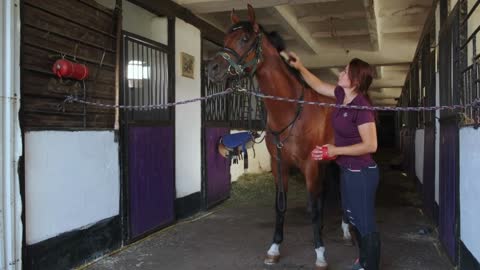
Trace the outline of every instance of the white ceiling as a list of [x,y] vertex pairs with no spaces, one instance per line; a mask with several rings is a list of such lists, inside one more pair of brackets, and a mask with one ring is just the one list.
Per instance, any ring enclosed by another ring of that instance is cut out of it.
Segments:
[[[258,0],[254,1],[238,0],[174,0],[211,24],[224,31],[230,26],[230,13],[233,7],[241,19],[247,19],[247,3],[252,4],[255,9],[258,22],[268,31],[278,31],[286,41],[288,50],[294,51],[299,54],[306,66],[310,68],[322,79],[335,83],[337,74],[352,58],[357,57],[363,59],[376,67],[377,75],[371,87],[371,95],[375,104],[382,105],[396,105],[395,98],[399,96],[408,70],[408,65],[412,60],[424,25],[432,4],[432,0]],[[205,42],[204,49],[218,50]]]

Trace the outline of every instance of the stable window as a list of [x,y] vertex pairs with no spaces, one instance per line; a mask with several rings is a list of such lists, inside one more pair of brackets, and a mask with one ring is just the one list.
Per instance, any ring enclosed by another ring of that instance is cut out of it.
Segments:
[[160,106],[173,101],[173,89],[169,71],[169,55],[167,46],[153,41],[138,37],[127,32],[124,36],[124,83],[123,104],[130,106],[142,106],[142,108],[134,110],[128,110],[126,113],[129,121],[153,121],[157,122],[172,121],[173,117],[173,109],[160,107]]

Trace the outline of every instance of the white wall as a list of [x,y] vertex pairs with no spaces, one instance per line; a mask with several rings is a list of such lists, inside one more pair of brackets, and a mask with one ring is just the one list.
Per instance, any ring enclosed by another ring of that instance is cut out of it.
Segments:
[[119,201],[120,183],[118,152],[118,144],[114,142],[114,131],[80,131],[76,132],[62,131],[38,131],[25,133],[25,184],[26,242],[30,245],[55,236],[61,233],[91,225],[99,221],[119,214]]
[[[255,151],[255,159],[253,149],[247,149],[249,158],[248,163],[248,168],[245,172],[244,167],[244,160],[239,160],[238,164],[231,164],[230,170],[231,176],[231,181],[237,181],[239,177],[245,173],[260,173],[267,172],[271,171],[271,163],[270,156],[267,149],[266,144],[264,139],[263,142],[259,144],[254,145]],[[232,130],[230,134],[241,132],[243,131],[236,130]],[[263,133],[262,137],[256,140],[261,140],[264,135]]]
[[[122,0],[122,5],[123,17],[122,26],[123,30],[133,33],[138,35],[161,43],[167,45],[168,43],[168,22],[167,18],[158,16],[126,0]],[[116,0],[93,0],[110,9],[114,9],[115,7]]]
[[[176,192],[177,198],[186,196],[201,190],[201,102],[196,102],[178,106],[177,105],[175,114],[176,164]],[[175,41],[176,91],[175,93],[177,101],[201,97],[201,75],[200,71],[201,53],[201,34],[198,29],[182,20],[177,18],[175,26]],[[194,56],[194,79],[182,76],[180,61],[181,51]],[[189,164],[183,166],[180,164]]]
[[478,169],[480,162],[480,146],[478,143],[478,139],[480,135],[480,130],[476,130],[470,127],[465,127],[460,130],[460,184],[460,237],[464,244],[478,261],[480,261],[480,235],[478,232],[478,228],[480,228],[480,217],[478,208],[479,204],[478,197],[480,193],[480,183],[478,175]]
[[13,0],[11,1],[0,1],[0,106],[0,151],[1,155],[0,162],[0,269],[11,270],[22,269],[22,255],[21,251],[23,238],[23,226],[21,218],[22,208],[18,170],[18,163],[22,152],[21,133],[19,125],[20,91],[20,58],[19,54],[20,48],[20,0]]
[[420,182],[421,183],[423,184],[423,177],[424,157],[424,141],[425,131],[422,129],[418,129],[420,130],[416,130],[415,137],[415,169],[416,175]]
[[449,3],[449,12],[452,11],[456,4],[457,4],[458,0],[450,0],[448,1]]
[[123,8],[123,19],[122,26],[123,30],[136,34],[141,36],[161,43],[167,45],[168,43],[168,22],[167,18],[163,17],[159,17],[152,13],[125,0],[122,1]]

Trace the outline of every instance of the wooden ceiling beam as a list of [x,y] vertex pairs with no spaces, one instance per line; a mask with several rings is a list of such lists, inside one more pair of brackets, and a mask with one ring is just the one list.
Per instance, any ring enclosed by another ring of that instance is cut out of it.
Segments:
[[323,3],[328,2],[336,2],[340,0],[336,0],[273,0],[251,1],[249,0],[176,0],[176,3],[185,7],[191,10],[196,13],[202,14],[203,13],[209,13],[229,11],[233,9],[238,10],[243,10],[247,9],[247,4],[251,3],[254,8],[266,8],[279,6],[283,5],[300,4]]
[[[371,33],[367,30],[346,30],[344,31],[336,31],[336,36],[340,37],[355,36],[365,36],[370,34]],[[327,31],[323,31],[325,32],[315,32],[310,35],[314,38],[333,38],[332,35],[332,33]]]
[[312,36],[309,30],[302,24],[298,20],[293,9],[289,6],[283,5],[285,6],[277,6],[273,9],[277,12],[279,18],[281,18],[285,26],[290,29],[292,34],[295,33],[295,35],[299,37],[299,41],[301,41],[306,47],[310,49],[318,55],[322,54],[322,48]]
[[378,30],[377,14],[376,10],[379,8],[375,6],[379,3],[374,1],[376,0],[363,0],[366,15],[369,35],[371,47],[373,51],[379,51],[381,46],[380,45],[380,36]]
[[298,21],[302,23],[309,23],[324,22],[328,22],[332,19],[337,20],[341,20],[354,19],[365,18],[365,12],[363,11],[354,11],[352,12],[347,12],[335,14],[321,15],[313,15],[301,17],[298,18]]
[[[412,62],[394,62],[374,61],[368,61],[369,64],[373,67],[385,66],[386,67],[394,66],[403,67],[409,67],[411,63]],[[309,69],[314,70],[322,69],[339,68],[344,68],[347,63],[340,65],[322,65],[322,63],[321,59],[319,59],[317,64],[316,65],[306,65]],[[308,61],[304,61],[305,57],[301,58],[304,63]],[[307,62],[311,64],[313,63]]]

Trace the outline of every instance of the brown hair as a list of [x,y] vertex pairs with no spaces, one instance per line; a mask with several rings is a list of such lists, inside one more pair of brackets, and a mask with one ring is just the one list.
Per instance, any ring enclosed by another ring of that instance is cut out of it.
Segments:
[[370,65],[366,62],[357,58],[355,58],[350,61],[349,66],[349,78],[352,84],[356,86],[356,90],[358,91],[366,97],[370,104],[372,104],[371,100],[368,94],[368,90],[372,82],[373,78],[373,70]]

